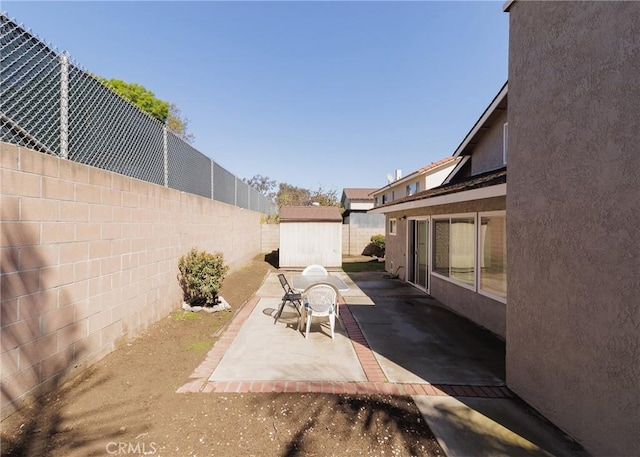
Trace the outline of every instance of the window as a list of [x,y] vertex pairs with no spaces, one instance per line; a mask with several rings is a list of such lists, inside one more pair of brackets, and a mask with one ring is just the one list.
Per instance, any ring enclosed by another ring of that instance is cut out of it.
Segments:
[[389,235],[396,235],[397,231],[397,221],[394,217],[394,219],[389,219],[389,223],[388,227]]
[[453,217],[433,219],[433,272],[444,277],[450,278],[470,286],[475,286],[475,216],[457,216]]
[[507,164],[507,158],[508,138],[508,123],[504,123],[503,126],[503,164]]
[[406,195],[409,196],[413,195],[419,192],[419,182],[415,182],[406,186]]
[[478,237],[479,249],[479,291],[490,296],[494,296],[506,299],[507,287],[506,277],[507,273],[506,228],[506,217],[504,212],[490,213],[480,214],[480,221]]

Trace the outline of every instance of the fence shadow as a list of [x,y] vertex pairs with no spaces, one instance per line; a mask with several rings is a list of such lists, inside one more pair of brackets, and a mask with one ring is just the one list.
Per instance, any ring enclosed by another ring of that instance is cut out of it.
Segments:
[[[256,396],[256,409],[272,410],[277,407],[277,411],[272,411],[274,419],[274,428],[278,431],[284,428],[284,424],[278,424],[277,417],[284,411],[295,418],[286,420],[286,424],[297,423],[298,427],[287,431],[288,437],[285,446],[280,455],[287,457],[294,457],[312,455],[339,455],[342,450],[339,443],[356,438],[361,440],[362,453],[366,454],[367,450],[378,449],[383,445],[397,445],[407,450],[407,455],[443,455],[442,450],[437,443],[432,432],[424,421],[416,422],[416,413],[412,401],[405,397],[396,397],[381,395],[350,395],[314,394],[308,399],[306,408],[289,408],[286,400],[274,403],[271,395]],[[295,394],[290,398],[294,405],[299,401],[298,397],[305,394]],[[323,443],[323,447],[317,448],[319,442]]]
[[[3,299],[1,303],[2,381],[0,388],[2,399],[2,432],[0,436],[2,456],[20,457],[48,455],[64,434],[64,443],[73,443],[73,448],[103,445],[95,455],[104,455],[104,443],[110,436],[105,423],[90,428],[90,434],[84,427],[81,434],[68,424],[83,418],[65,415],[64,405],[72,398],[83,393],[73,389],[75,381],[64,384],[85,369],[84,361],[88,350],[86,342],[86,323],[72,317],[68,325],[61,324],[69,315],[74,316],[72,298],[64,288],[55,286],[60,282],[48,267],[55,267],[41,253],[36,236],[30,236],[27,227],[18,222],[3,227],[2,236],[3,253],[0,259]],[[107,380],[97,376],[86,389],[93,389]],[[114,401],[112,418],[117,421],[119,407]],[[93,375],[91,370],[85,370],[79,378]],[[92,412],[87,410],[85,421],[90,418]],[[1,220],[5,220],[5,204]]]

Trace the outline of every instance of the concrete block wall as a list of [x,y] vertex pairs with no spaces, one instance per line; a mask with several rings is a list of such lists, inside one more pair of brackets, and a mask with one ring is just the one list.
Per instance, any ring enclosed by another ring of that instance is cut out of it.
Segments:
[[2,419],[39,390],[70,376],[112,351],[118,343],[134,336],[181,304],[182,294],[177,281],[177,260],[193,246],[210,252],[221,251],[232,268],[239,267],[261,251],[260,213],[247,210],[0,142],[1,240],[0,306],[2,385]]
[[372,235],[385,234],[385,227],[379,228],[360,227],[358,226],[349,224],[345,224],[343,227],[343,255],[356,256],[362,255],[363,252],[366,246],[370,244]]
[[280,224],[263,224],[261,228],[262,237],[261,242],[261,253],[269,253],[279,249],[280,239]]

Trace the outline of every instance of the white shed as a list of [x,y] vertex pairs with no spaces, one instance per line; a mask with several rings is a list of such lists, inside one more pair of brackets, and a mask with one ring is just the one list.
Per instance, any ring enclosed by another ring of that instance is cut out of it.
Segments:
[[339,208],[334,206],[285,206],[280,209],[280,240],[279,263],[280,268],[303,268],[311,264],[319,264],[330,268],[341,267],[342,261],[342,218]]

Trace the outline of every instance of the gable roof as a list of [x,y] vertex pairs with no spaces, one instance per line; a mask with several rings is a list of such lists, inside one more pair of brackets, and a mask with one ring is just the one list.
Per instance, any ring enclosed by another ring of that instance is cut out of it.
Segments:
[[342,222],[342,217],[339,208],[335,206],[284,206],[280,208],[279,222]]
[[343,196],[342,200],[348,199],[352,201],[372,201],[374,200],[371,194],[377,189],[373,188],[343,188]]

